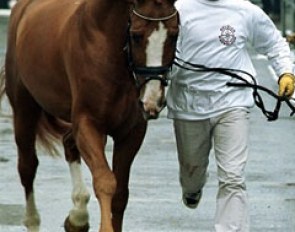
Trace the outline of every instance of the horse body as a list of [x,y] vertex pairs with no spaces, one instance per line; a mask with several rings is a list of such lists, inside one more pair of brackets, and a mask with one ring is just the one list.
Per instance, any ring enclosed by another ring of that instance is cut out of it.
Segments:
[[[22,184],[26,194],[26,209],[25,224],[30,232],[39,231],[40,219],[35,203],[33,185],[38,164],[35,143],[37,137],[50,149],[51,141],[48,135],[62,137],[66,156],[71,172],[73,187],[72,198],[74,205],[65,222],[65,230],[69,232],[89,230],[87,205],[89,194],[83,181],[80,166],[80,155],[89,168],[93,178],[93,187],[100,204],[101,214],[101,232],[121,231],[124,211],[128,200],[128,183],[131,164],[144,139],[147,123],[143,116],[142,112],[157,114],[163,102],[163,94],[162,79],[164,75],[160,67],[161,74],[154,74],[160,68],[153,69],[152,76],[139,91],[136,86],[127,60],[126,49],[127,32],[131,9],[129,0],[90,0],[23,0],[18,2],[14,8],[10,19],[8,43],[5,67],[5,91],[13,109],[15,138],[18,149],[18,168]],[[132,15],[131,21],[133,37],[129,39],[129,49],[132,44],[133,48],[129,55],[134,56],[132,63],[142,66],[141,70],[148,70],[147,65],[164,66],[172,61],[175,47],[175,36],[177,36],[177,17],[164,17],[176,11],[173,6],[174,0],[135,1],[134,5],[143,13],[155,18],[146,19],[140,15]],[[105,146],[108,134],[112,136],[114,143],[112,171],[104,155]],[[155,62],[142,50],[142,46],[156,44],[162,35],[166,35],[157,46],[162,52],[156,52],[158,57],[152,56]],[[138,101],[140,96],[143,100],[142,109]]]
[[[101,117],[110,120],[113,113],[125,117],[124,112],[115,112],[114,109],[127,110],[121,107],[116,107],[118,104],[119,93],[126,98],[135,99],[136,90],[126,67],[126,61],[123,50],[126,41],[125,36],[127,29],[125,23],[129,15],[128,8],[124,6],[125,12],[116,12],[104,17],[114,17],[112,31],[97,31],[96,18],[89,20],[90,16],[84,3],[69,1],[50,1],[34,1],[26,7],[31,14],[26,14],[21,18],[14,18],[13,26],[16,33],[16,42],[10,41],[11,46],[16,46],[16,51],[15,55],[18,63],[18,68],[23,83],[30,93],[38,102],[46,112],[70,122],[73,120],[72,107],[93,106],[94,109],[89,109],[94,118]],[[72,92],[79,93],[79,98],[72,106]],[[108,109],[109,105],[113,105],[112,112],[103,112],[104,109]],[[121,41],[112,42],[114,37],[120,37]],[[105,84],[105,82],[113,82],[113,85]],[[132,105],[137,105],[133,99]],[[119,6],[114,9],[122,9]],[[80,92],[85,90],[87,94]],[[104,126],[107,122],[101,122]],[[113,121],[108,125],[114,125]],[[121,87],[124,81],[124,88]],[[125,103],[124,99],[119,100]],[[122,15],[120,19],[117,15]],[[46,91],[49,89],[54,91]]]

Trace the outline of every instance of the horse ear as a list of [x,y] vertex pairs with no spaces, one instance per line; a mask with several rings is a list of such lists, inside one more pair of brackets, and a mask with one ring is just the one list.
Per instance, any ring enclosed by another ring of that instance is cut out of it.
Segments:
[[173,4],[178,0],[168,0],[169,3]]

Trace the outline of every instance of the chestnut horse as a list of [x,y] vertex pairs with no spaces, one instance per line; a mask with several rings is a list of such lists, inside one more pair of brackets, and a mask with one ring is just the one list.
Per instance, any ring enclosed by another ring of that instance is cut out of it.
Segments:
[[[147,119],[156,117],[164,106],[164,87],[167,83],[166,76],[173,59],[178,31],[178,19],[173,0],[20,0],[13,8],[9,23],[8,42],[5,64],[5,85],[2,83],[2,93],[6,93],[13,110],[14,133],[18,152],[18,169],[21,181],[25,191],[26,203],[25,224],[30,232],[40,231],[40,218],[35,202],[33,184],[38,164],[35,146],[37,139],[52,152],[52,137],[62,139],[66,156],[69,166],[73,185],[72,198],[74,205],[65,221],[65,230],[69,232],[89,230],[89,225],[87,205],[90,195],[82,179],[80,167],[81,156],[89,168],[92,175],[94,192],[99,202],[101,214],[100,232],[121,231],[124,211],[128,200],[128,185],[131,164],[143,141],[146,131]],[[111,136],[114,142],[112,168],[108,163],[105,156],[105,148],[107,136]]]

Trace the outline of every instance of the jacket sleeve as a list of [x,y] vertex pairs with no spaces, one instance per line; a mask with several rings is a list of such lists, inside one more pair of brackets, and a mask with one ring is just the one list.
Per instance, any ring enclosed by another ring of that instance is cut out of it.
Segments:
[[252,44],[256,51],[261,54],[266,55],[272,67],[278,76],[282,75],[284,73],[289,72],[293,73],[293,65],[289,45],[283,37],[272,21],[260,8],[256,8],[253,12],[253,15],[251,25],[248,26],[252,28]]

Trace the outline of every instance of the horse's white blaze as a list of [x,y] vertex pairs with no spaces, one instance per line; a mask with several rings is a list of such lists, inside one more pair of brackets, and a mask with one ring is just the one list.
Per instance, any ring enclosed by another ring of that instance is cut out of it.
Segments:
[[166,40],[167,36],[167,30],[162,22],[159,22],[159,25],[158,30],[156,30],[152,33],[148,39],[148,44],[146,49],[146,53],[147,59],[146,57],[147,63],[145,64],[149,67],[150,66],[161,66],[162,64],[162,58],[164,51],[164,44]]
[[87,203],[89,202],[90,196],[86,186],[83,181],[82,176],[81,168],[81,164],[77,162],[74,162],[70,163],[70,170],[72,181],[73,188],[72,195],[72,200],[74,204],[74,208],[70,211],[69,216],[70,221],[73,225],[78,226],[83,226],[87,224],[89,219],[89,215],[87,209]]
[[34,193],[31,193],[28,197],[28,198],[26,202],[26,213],[24,221],[24,223],[28,229],[28,232],[39,232],[40,218],[38,211],[36,207]]
[[[148,44],[146,50],[146,65],[147,67],[151,67],[162,66],[162,59],[164,52],[164,46],[167,36],[167,30],[162,22],[159,22],[159,25],[158,30],[156,30],[152,33],[148,39]],[[144,104],[144,109],[147,111],[151,111],[152,114],[153,112],[152,111],[159,110],[158,107],[157,103],[162,96],[162,94],[160,86],[160,82],[156,80],[152,80],[147,83],[144,95],[142,99],[142,101]]]

